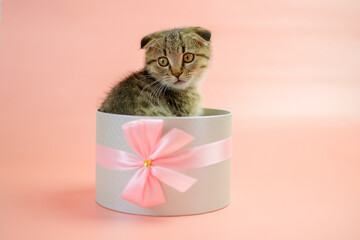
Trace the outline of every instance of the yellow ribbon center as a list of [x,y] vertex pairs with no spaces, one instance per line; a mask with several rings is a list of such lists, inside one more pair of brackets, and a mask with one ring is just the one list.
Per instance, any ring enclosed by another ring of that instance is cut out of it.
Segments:
[[148,159],[146,160],[144,160],[144,167],[150,167],[151,165],[152,160]]

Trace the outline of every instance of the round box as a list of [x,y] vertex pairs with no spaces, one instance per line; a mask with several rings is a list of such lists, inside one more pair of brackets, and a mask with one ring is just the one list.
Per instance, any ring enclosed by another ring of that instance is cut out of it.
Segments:
[[[180,172],[197,180],[194,185],[184,192],[180,192],[165,184],[160,183],[166,200],[164,204],[151,207],[143,207],[125,200],[121,196],[126,185],[138,170],[120,171],[111,170],[96,163],[96,202],[107,208],[121,212],[144,215],[163,216],[186,215],[204,213],[214,211],[223,208],[229,204],[230,200],[230,185],[231,158],[205,167]],[[124,124],[135,120],[154,119],[161,119],[163,122],[162,135],[175,128],[179,129],[193,136],[195,139],[183,148],[191,148],[231,138],[231,113],[227,111],[214,109],[204,109],[203,115],[195,117],[154,117],[122,115],[105,113],[97,111],[96,120],[96,144],[113,149],[118,149],[136,155],[134,151],[126,140],[122,128]]]

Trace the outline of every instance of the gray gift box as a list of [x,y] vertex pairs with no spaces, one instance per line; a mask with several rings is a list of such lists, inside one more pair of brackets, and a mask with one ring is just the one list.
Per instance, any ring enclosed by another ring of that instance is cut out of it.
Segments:
[[[229,204],[230,200],[230,186],[231,158],[209,166],[192,170],[182,171],[180,172],[198,180],[190,189],[185,192],[180,192],[165,184],[161,184],[166,198],[166,203],[157,206],[145,208],[123,199],[120,197],[126,185],[137,170],[121,171],[117,171],[108,169],[96,164],[96,200],[98,204],[110,209],[126,213],[157,216],[164,216],[187,215],[204,213],[214,211],[223,208]],[[163,119],[163,134],[174,128],[177,128],[191,135],[195,138],[186,148],[194,147],[222,140],[231,137],[231,120],[232,114],[226,110],[208,109],[204,109],[202,116],[192,117],[155,117],[122,115],[105,113],[97,111],[96,118],[96,140],[97,144],[110,148],[122,150],[134,154],[136,154],[127,142],[122,131],[122,125],[131,121],[143,119]]]

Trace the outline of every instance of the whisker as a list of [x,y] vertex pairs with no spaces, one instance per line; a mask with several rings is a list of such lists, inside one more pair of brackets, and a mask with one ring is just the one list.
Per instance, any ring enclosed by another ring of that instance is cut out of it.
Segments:
[[155,107],[153,103],[153,100],[156,95],[156,93],[161,86],[162,84],[159,82],[157,82],[158,84],[154,86],[153,91],[151,91],[150,96],[150,102],[153,107]]
[[160,98],[163,92],[163,91],[167,86],[164,84],[163,84],[160,91],[159,90],[158,96],[158,98],[157,101],[159,105]]
[[158,83],[157,79],[156,81],[150,83],[143,87],[140,94],[142,94],[144,90],[148,87],[149,87],[154,84]]
[[155,96],[158,96],[156,97],[157,101],[158,106],[159,104],[159,97],[163,87],[165,86],[162,84],[161,84],[157,90]]

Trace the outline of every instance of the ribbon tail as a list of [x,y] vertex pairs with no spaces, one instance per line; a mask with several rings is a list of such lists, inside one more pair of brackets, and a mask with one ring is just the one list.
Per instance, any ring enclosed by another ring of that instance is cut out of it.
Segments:
[[197,179],[188,176],[178,172],[168,169],[162,167],[158,167],[154,166],[153,168],[152,166],[152,174],[156,177],[162,182],[176,189],[181,192],[184,192],[188,190],[197,180]]
[[160,183],[158,179],[152,175],[151,171],[149,167],[144,167],[135,173],[135,174],[130,180],[123,191],[121,197],[125,200],[129,201],[142,207],[151,207],[165,203],[165,199],[163,191]]

